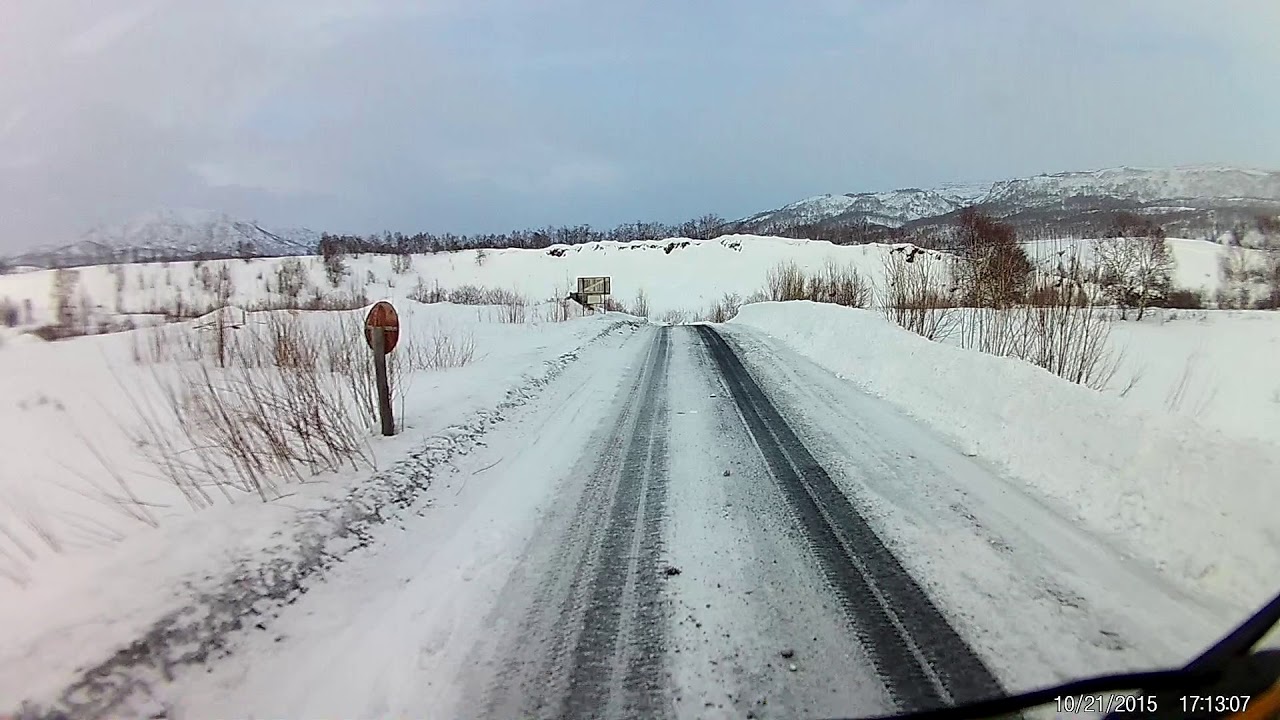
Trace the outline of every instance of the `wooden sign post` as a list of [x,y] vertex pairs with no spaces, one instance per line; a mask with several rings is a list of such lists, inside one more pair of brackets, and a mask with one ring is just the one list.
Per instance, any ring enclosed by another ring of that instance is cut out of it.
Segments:
[[395,435],[395,429],[386,362],[386,355],[393,351],[397,344],[400,331],[398,316],[393,306],[385,301],[380,301],[373,306],[367,315],[365,323],[365,338],[373,352],[381,431],[384,436]]

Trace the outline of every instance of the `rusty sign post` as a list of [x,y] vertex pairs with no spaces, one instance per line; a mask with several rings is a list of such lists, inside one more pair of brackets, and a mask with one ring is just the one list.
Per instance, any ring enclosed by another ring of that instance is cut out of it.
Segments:
[[397,345],[400,332],[400,326],[397,313],[392,305],[385,301],[379,301],[370,310],[365,319],[365,338],[373,352],[381,429],[384,436],[395,435],[395,429],[386,362],[386,357]]

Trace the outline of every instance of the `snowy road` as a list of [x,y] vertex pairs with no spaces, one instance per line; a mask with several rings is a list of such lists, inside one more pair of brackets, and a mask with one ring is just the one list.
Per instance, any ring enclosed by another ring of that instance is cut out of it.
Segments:
[[750,332],[702,327],[649,327],[600,340],[548,387],[545,394],[486,435],[487,448],[458,460],[454,476],[433,488],[430,507],[389,528],[367,553],[348,559],[272,621],[231,641],[231,656],[203,670],[189,670],[156,695],[174,718],[302,716],[551,717],[852,717],[949,704],[1104,669],[1171,662],[1213,634],[1213,607],[1178,592],[1019,491],[1013,483],[886,405]]

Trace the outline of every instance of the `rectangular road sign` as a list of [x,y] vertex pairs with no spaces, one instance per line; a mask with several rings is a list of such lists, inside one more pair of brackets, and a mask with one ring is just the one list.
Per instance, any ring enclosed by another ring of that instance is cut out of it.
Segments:
[[611,277],[579,277],[577,280],[578,287],[577,292],[583,295],[607,295],[611,294]]

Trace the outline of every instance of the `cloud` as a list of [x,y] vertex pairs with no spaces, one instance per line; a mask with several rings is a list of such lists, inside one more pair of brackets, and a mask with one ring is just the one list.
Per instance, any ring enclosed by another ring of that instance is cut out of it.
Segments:
[[1280,166],[1280,139],[1272,128],[1280,103],[1268,83],[1280,70],[1280,50],[1269,35],[1280,19],[1280,6],[1265,0],[1037,3],[1015,1],[775,4],[759,0],[617,4],[574,0],[467,2],[460,0],[168,0],[9,0],[0,8],[0,249],[68,239],[86,227],[169,205],[217,209],[270,222],[345,231],[416,230],[490,231],[549,223],[675,220],[708,212],[746,214],[807,195],[1125,164],[1229,163]]

